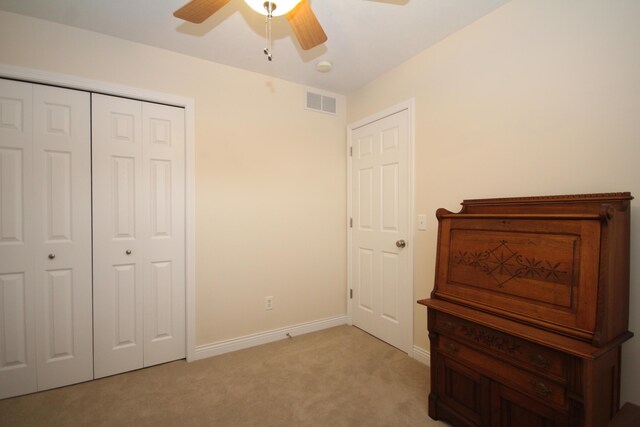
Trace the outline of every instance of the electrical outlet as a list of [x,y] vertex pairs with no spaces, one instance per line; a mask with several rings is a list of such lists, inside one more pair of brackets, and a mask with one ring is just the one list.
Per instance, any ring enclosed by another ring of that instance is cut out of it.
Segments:
[[272,310],[273,308],[273,303],[274,297],[272,296],[266,296],[265,299],[265,310]]

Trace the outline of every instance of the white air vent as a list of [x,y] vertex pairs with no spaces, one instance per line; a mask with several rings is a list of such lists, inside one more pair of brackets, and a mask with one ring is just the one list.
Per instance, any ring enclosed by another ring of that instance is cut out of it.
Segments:
[[333,114],[337,114],[337,101],[335,97],[320,94],[308,91],[306,93],[306,108],[311,110]]

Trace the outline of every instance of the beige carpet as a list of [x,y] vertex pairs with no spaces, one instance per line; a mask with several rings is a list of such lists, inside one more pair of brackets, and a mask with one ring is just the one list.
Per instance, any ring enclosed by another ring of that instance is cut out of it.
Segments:
[[0,426],[345,426],[424,426],[438,424],[427,416],[427,402],[429,374],[428,368],[396,349],[353,327],[343,326],[191,363],[179,361],[63,388],[0,401]]

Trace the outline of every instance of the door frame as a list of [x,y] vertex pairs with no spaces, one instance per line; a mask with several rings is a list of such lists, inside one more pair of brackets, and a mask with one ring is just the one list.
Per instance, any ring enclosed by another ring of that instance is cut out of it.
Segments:
[[25,81],[31,83],[55,86],[89,92],[98,93],[175,106],[184,108],[185,116],[185,230],[186,314],[186,361],[195,361],[195,190],[195,100],[191,98],[100,81],[87,79],[81,77],[9,65],[0,63],[0,77],[9,79]]
[[347,305],[347,324],[352,325],[353,301],[350,296],[353,288],[352,277],[353,262],[352,257],[353,231],[351,225],[353,196],[352,191],[352,155],[351,157],[353,131],[361,127],[405,110],[408,112],[408,157],[407,161],[408,189],[408,204],[407,208],[408,240],[407,250],[408,265],[407,278],[410,288],[407,299],[400,304],[400,308],[408,313],[408,320],[405,332],[406,341],[406,351],[410,357],[414,357],[413,351],[414,345],[413,341],[414,319],[414,285],[413,280],[415,231],[415,148],[415,99],[412,98],[347,125],[347,144],[346,148],[347,162],[347,216],[346,220],[348,233],[347,244],[347,287],[346,291]]

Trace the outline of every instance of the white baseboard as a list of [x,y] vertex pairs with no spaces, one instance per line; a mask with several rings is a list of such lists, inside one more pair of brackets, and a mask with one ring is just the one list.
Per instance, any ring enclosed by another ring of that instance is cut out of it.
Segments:
[[413,350],[413,358],[422,363],[428,366],[430,366],[430,352],[420,347],[414,345]]
[[190,361],[200,360],[206,358],[222,354],[252,347],[284,339],[287,339],[287,332],[292,336],[300,335],[342,325],[347,324],[347,315],[342,315],[334,317],[285,327],[232,339],[204,345],[196,346],[194,357]]

